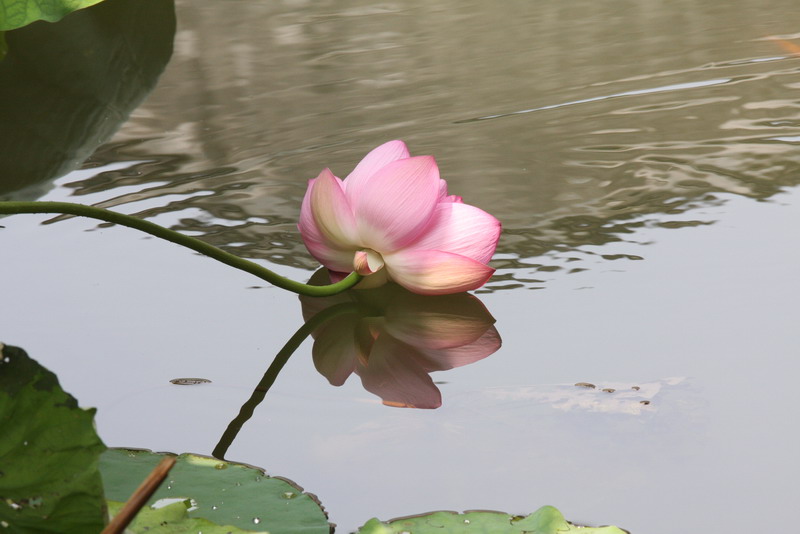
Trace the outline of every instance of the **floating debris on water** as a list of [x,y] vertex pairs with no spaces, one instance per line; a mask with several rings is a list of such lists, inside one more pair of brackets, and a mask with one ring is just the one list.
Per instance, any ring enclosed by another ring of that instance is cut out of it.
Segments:
[[206,384],[211,383],[211,380],[203,378],[176,378],[170,380],[170,383],[177,385],[193,385]]

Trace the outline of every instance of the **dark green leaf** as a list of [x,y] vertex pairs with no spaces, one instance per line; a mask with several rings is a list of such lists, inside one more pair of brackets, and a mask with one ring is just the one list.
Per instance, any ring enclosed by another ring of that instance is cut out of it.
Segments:
[[86,410],[79,408],[75,399],[62,390],[55,375],[33,360],[21,349],[0,344],[0,453],[0,524],[9,526],[1,532],[16,533],[35,533],[86,534],[102,530],[105,518],[105,503],[98,465],[99,456],[106,449],[93,429],[94,409]]

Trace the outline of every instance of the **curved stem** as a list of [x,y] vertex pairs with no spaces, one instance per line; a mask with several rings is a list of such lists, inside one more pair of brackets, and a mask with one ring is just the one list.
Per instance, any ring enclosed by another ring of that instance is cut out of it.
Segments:
[[277,287],[299,294],[313,297],[334,295],[352,287],[361,280],[362,276],[354,272],[339,282],[324,286],[312,286],[283,277],[260,265],[220,249],[200,240],[142,219],[96,207],[76,203],[36,201],[31,202],[19,201],[0,202],[0,214],[25,214],[48,213],[74,215],[96,219],[132,228],[188,248],[228,265],[256,276]]

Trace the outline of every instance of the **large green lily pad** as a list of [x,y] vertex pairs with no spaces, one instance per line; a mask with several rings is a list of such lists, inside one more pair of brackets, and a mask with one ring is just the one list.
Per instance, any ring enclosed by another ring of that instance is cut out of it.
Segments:
[[81,409],[74,398],[62,390],[55,375],[30,358],[21,348],[0,345],[0,522],[4,533],[37,533],[84,534],[103,530],[105,515],[105,503],[98,465],[99,456],[106,449],[94,430],[94,409]]
[[[313,497],[285,479],[266,476],[263,470],[250,466],[192,454],[181,454],[164,482],[147,504],[151,505],[163,499],[178,500],[190,500],[192,505],[188,512],[189,518],[203,518],[219,525],[231,525],[246,530],[260,530],[284,534],[329,534],[330,528],[325,512]],[[100,466],[107,498],[113,501],[125,501],[162,458],[165,453],[160,454],[142,450],[110,449],[102,455]]]
[[613,526],[595,527],[580,527],[569,523],[557,509],[551,506],[544,506],[526,517],[491,511],[475,511],[460,513],[443,511],[392,520],[387,522],[382,522],[377,519],[372,519],[359,529],[358,534],[443,534],[477,534],[481,533],[492,534],[625,534],[626,531]]

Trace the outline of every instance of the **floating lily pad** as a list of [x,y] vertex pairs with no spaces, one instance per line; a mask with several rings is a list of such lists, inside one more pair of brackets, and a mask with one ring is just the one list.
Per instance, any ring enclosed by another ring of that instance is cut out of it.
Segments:
[[0,31],[16,29],[38,20],[53,22],[57,21],[72,12],[98,3],[103,0],[0,0]]
[[56,376],[32,359],[21,348],[0,345],[0,524],[6,526],[1,532],[16,533],[36,533],[83,534],[102,531],[105,518],[105,503],[98,465],[99,456],[106,449],[94,430],[94,409],[81,409],[74,398],[62,390]]
[[[231,534],[252,533],[267,534],[263,531],[245,530],[228,525],[220,526],[202,518],[193,518],[188,516],[188,510],[191,506],[190,501],[180,501],[157,508],[146,507],[140,510],[133,522],[127,526],[126,533],[133,534],[181,534],[199,532],[203,534]],[[125,504],[120,502],[109,501],[109,512],[112,517],[118,513]]]
[[[206,519],[218,525],[232,525],[245,530],[257,529],[282,534],[329,534],[330,528],[325,512],[313,497],[285,479],[266,476],[263,470],[254,467],[192,454],[181,454],[165,481],[147,504],[151,505],[162,499],[191,501],[188,517]],[[125,501],[165,454],[140,450],[110,449],[102,455],[100,466],[107,498],[113,501]]]
[[597,527],[580,527],[569,523],[557,509],[551,506],[544,506],[526,517],[491,511],[475,511],[460,513],[443,511],[396,519],[384,523],[376,519],[372,519],[359,529],[358,534],[441,534],[445,532],[449,534],[474,534],[481,533],[504,534],[625,534],[626,531],[613,526]]

